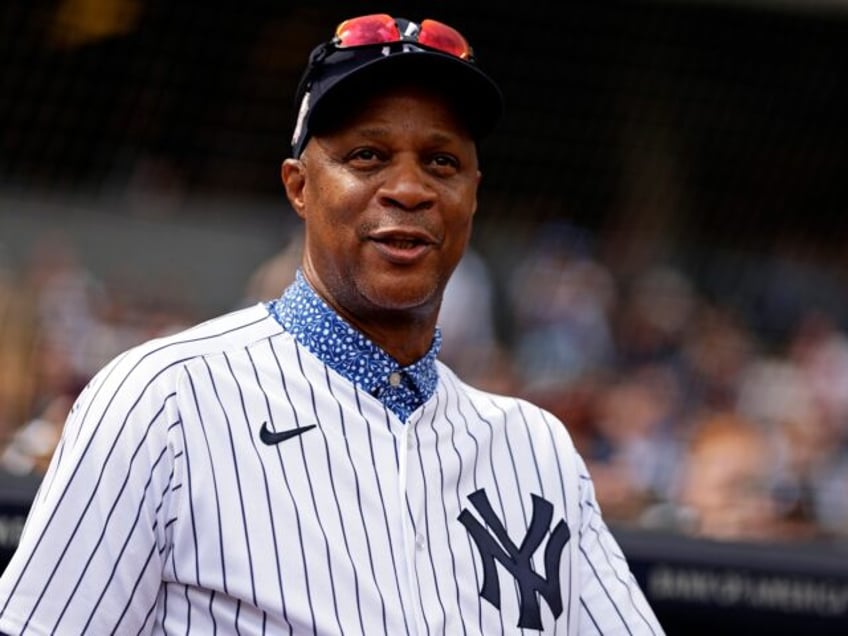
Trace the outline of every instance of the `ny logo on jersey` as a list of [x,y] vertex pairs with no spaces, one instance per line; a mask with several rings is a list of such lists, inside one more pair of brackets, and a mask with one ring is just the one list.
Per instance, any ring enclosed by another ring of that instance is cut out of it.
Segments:
[[457,518],[466,528],[475,542],[480,553],[483,567],[483,580],[480,596],[500,610],[500,585],[495,560],[499,561],[515,579],[518,585],[520,612],[517,627],[542,630],[539,595],[544,598],[556,619],[562,613],[563,605],[559,576],[560,563],[564,548],[570,537],[569,527],[562,519],[558,522],[551,533],[544,551],[545,578],[534,571],[531,559],[548,533],[553,513],[553,504],[538,496],[532,495],[532,520],[519,548],[509,537],[502,522],[492,508],[485,491],[481,489],[469,495],[468,499],[491,530],[494,536],[465,508]]

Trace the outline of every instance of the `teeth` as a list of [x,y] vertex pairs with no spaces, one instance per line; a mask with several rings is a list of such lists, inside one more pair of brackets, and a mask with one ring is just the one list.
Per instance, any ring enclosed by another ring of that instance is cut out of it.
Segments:
[[411,240],[392,240],[387,243],[395,248],[402,249],[410,249],[414,247],[417,243]]

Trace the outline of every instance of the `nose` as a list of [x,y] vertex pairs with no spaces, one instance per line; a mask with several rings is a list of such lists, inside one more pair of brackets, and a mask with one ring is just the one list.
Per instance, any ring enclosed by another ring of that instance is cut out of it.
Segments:
[[430,177],[416,157],[408,156],[397,156],[395,160],[385,173],[385,178],[378,193],[379,199],[382,205],[397,208],[406,211],[418,211],[430,208],[435,202],[436,194],[430,183]]

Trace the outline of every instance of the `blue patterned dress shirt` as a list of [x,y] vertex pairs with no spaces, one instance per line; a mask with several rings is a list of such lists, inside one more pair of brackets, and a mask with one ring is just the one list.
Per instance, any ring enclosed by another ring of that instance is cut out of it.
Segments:
[[387,353],[338,315],[327,303],[322,300],[298,270],[295,281],[280,298],[268,303],[268,310],[287,332],[291,333],[299,344],[307,349],[332,369],[378,399],[403,421],[434,394],[438,379],[435,362],[441,343],[441,334],[438,327],[429,350],[423,357],[409,366],[403,367]]

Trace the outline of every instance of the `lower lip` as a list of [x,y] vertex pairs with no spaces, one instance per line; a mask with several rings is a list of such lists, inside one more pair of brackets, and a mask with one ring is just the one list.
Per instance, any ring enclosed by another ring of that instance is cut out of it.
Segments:
[[427,244],[418,244],[410,248],[401,248],[388,243],[372,241],[372,245],[384,259],[394,264],[405,265],[413,264],[421,260],[432,247]]

